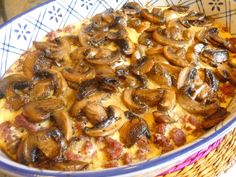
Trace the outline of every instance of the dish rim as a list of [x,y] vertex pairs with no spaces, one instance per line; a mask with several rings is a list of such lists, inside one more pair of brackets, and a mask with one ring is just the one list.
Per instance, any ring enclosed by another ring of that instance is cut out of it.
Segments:
[[[230,118],[230,120],[226,124],[219,128],[215,131],[211,129],[202,136],[206,136],[206,137],[198,139],[175,150],[165,154],[152,159],[124,166],[113,168],[99,170],[93,171],[67,171],[65,172],[61,171],[45,170],[29,167],[16,162],[10,159],[4,160],[5,157],[0,156],[0,169],[2,169],[9,173],[13,173],[17,174],[22,175],[26,174],[32,176],[42,175],[51,176],[63,176],[67,175],[79,177],[90,176],[102,177],[107,176],[124,175],[139,172],[143,172],[151,169],[157,167],[161,168],[169,162],[171,161],[174,163],[181,160],[185,160],[188,156],[188,155],[192,155],[205,147],[209,146],[211,144],[225,135],[236,126],[236,116]],[[14,17],[0,25],[0,31],[6,26],[13,22],[19,18],[41,7],[56,1],[58,0],[50,0],[38,5]]]

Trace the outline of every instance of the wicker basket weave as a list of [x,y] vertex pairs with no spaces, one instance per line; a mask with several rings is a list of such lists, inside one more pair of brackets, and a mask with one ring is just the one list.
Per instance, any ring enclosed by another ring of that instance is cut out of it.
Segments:
[[232,166],[236,159],[236,129],[235,129],[226,135],[220,145],[215,149],[208,154],[208,155],[194,163],[178,171],[170,173],[162,177],[210,177],[214,177],[220,174],[225,171]]

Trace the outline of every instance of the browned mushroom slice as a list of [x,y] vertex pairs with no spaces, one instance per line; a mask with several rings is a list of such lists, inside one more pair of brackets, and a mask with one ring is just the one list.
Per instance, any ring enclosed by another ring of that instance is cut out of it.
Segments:
[[54,95],[59,96],[63,96],[64,94],[68,88],[68,87],[67,83],[61,72],[53,68],[51,69],[50,69],[47,71],[53,75],[52,78],[52,80],[54,88]]
[[174,79],[172,75],[164,68],[159,64],[155,64],[152,69],[150,73],[148,74],[150,79],[153,80],[153,81],[161,86],[173,86],[175,81],[172,79]]
[[44,79],[46,80],[39,80],[33,87],[30,93],[31,97],[37,99],[41,99],[46,98],[50,95],[53,88],[52,81],[48,79]]
[[48,129],[40,131],[30,134],[21,140],[20,145],[19,144],[16,156],[17,154],[17,161],[24,164],[28,164],[36,162],[41,160],[42,156],[41,154],[47,158],[52,159],[56,158],[59,154],[60,152],[60,148],[61,148],[56,139],[60,140],[62,135],[61,135],[59,131],[56,129]]
[[156,123],[175,123],[176,121],[176,120],[172,118],[172,117],[165,113],[157,111],[155,111],[151,114],[153,114],[154,119]]
[[7,108],[12,111],[16,111],[20,109],[25,103],[24,97],[16,93],[15,92],[14,90],[10,89],[6,89],[4,95],[2,96],[5,96],[6,100],[6,108]]
[[29,79],[24,76],[20,74],[14,74],[7,76],[1,79],[0,82],[0,95],[1,95],[0,99],[3,98],[7,89],[10,90],[14,91],[14,89],[17,90],[22,90],[26,88],[30,87],[31,83]]
[[160,100],[161,100],[165,91],[162,89],[137,89],[134,93],[135,97],[136,95],[140,101],[145,103],[149,106],[152,107],[157,105]]
[[86,61],[92,64],[99,65],[110,65],[114,63],[120,59],[121,55],[120,51],[119,50],[115,51],[112,51],[108,49],[101,48],[97,49],[92,48],[87,52]]
[[136,49],[133,53],[130,59],[131,64],[137,64],[137,62],[143,58],[145,56],[146,46],[140,45],[138,45],[137,44]]
[[200,57],[201,60],[205,62],[211,64],[209,65],[215,66],[220,63],[222,63],[228,60],[229,56],[229,54],[227,50],[221,49],[216,48],[207,46],[203,51]]
[[225,43],[224,42],[225,47],[233,53],[236,53],[236,38],[231,38],[227,39]]
[[150,72],[154,64],[154,61],[152,57],[145,57],[143,58],[139,61],[138,62],[138,63],[132,66],[132,72],[136,74],[137,75],[143,75],[149,72],[149,70]]
[[35,64],[37,59],[39,59],[39,60],[44,57],[44,56],[43,52],[39,51],[36,51],[38,50],[32,52],[28,52],[23,56],[25,57],[23,61],[23,64],[22,69],[24,73],[25,76],[30,79],[33,78],[34,74],[34,70]]
[[118,87],[120,86],[119,80],[117,78],[113,77],[114,78],[110,77],[98,77],[96,78],[98,82],[98,89],[102,91],[110,92],[114,92],[118,91]]
[[35,47],[35,48],[44,52],[46,57],[51,58],[49,59],[62,60],[64,58],[68,57],[70,50],[70,45],[63,44],[63,45],[50,42],[40,42],[34,41],[33,44]]
[[83,109],[83,111],[85,115],[92,124],[94,125],[98,124],[98,123],[103,121],[107,118],[107,114],[105,109],[100,104],[96,103],[90,103],[92,104],[87,104]]
[[121,140],[125,145],[126,147],[130,147],[134,145],[141,136],[146,136],[144,137],[150,138],[150,132],[147,124],[144,119],[135,118],[125,123],[123,127],[121,128],[119,132],[120,132],[120,136]]
[[53,117],[56,123],[56,126],[60,129],[64,136],[66,140],[70,140],[72,136],[73,130],[72,125],[72,121],[69,116],[67,112],[64,110],[55,110],[57,111],[53,112]]
[[118,45],[122,52],[126,55],[130,55],[135,51],[135,47],[132,41],[128,38],[124,38],[122,39],[115,39],[114,42]]
[[81,100],[97,92],[98,90],[98,81],[95,79],[91,79],[93,80],[89,80],[81,83],[77,89],[78,90],[77,97],[78,100]]
[[206,82],[213,91],[213,92],[217,92],[219,86],[219,82],[212,70],[206,69],[205,70],[205,80]]
[[181,49],[174,48],[170,46],[165,46],[163,50],[164,52],[164,54],[168,61],[174,65],[182,67],[185,67],[190,65],[188,61],[186,59],[186,50],[183,48],[179,48]]
[[197,44],[189,47],[186,53],[186,57],[187,61],[191,64],[197,65],[198,63],[200,58],[199,57],[200,53],[204,50],[205,46],[204,44],[200,43]]
[[73,71],[72,69],[68,68],[64,69],[62,72],[62,74],[67,81],[69,81],[74,82],[79,84],[87,80],[89,80],[95,78],[96,74],[95,69],[91,67],[87,66],[85,66],[82,70],[78,71]]
[[79,62],[85,58],[86,54],[86,51],[90,48],[86,47],[80,47],[76,48],[70,55],[70,58],[74,61],[79,61]]
[[206,117],[205,118],[205,119],[202,124],[202,125],[204,129],[208,129],[213,127],[226,118],[226,117],[229,113],[225,108],[221,107],[219,107],[214,113]]
[[43,99],[45,100],[40,100],[28,103],[29,104],[24,105],[23,110],[23,115],[27,117],[30,121],[35,122],[40,122],[45,120],[49,118],[50,118],[51,114],[56,110],[58,110],[64,107],[64,104],[62,100],[58,99]]
[[146,46],[153,46],[153,42],[152,33],[149,33],[144,31],[139,37],[138,39],[138,43]]
[[107,76],[111,77],[115,77],[115,72],[113,68],[112,68],[108,65],[97,65],[99,66],[94,66],[94,68],[96,72],[96,76],[103,77]]
[[219,106],[219,104],[215,101],[211,102],[213,103],[206,104],[199,102],[196,101],[191,98],[187,92],[189,91],[185,88],[181,88],[177,93],[177,101],[183,109],[184,109],[190,113],[195,114],[208,115],[217,110]]
[[137,2],[128,2],[127,3],[126,2],[122,8],[123,10],[126,14],[139,14],[140,13],[142,8],[141,7]]
[[189,10],[189,6],[185,6],[173,5],[175,6],[171,6],[169,9],[180,13],[184,13],[188,11]]
[[141,114],[145,112],[147,108],[147,106],[146,105],[141,103],[135,102],[133,96],[134,98],[134,89],[128,88],[126,88],[123,92],[122,99],[124,103],[127,107],[127,108],[136,113]]
[[126,119],[123,111],[119,108],[115,106],[112,105],[108,107],[108,117],[104,121],[100,122],[93,127],[91,128],[86,127],[84,131],[85,131],[86,134],[93,137],[106,136],[114,134],[117,131],[121,128],[126,121]]
[[89,164],[85,162],[77,161],[67,161],[65,162],[54,162],[50,164],[50,169],[54,170],[65,171],[79,171],[85,169]]
[[198,12],[194,11],[190,11],[187,15],[181,18],[180,21],[184,27],[185,26],[186,28],[190,28],[192,26],[208,26],[212,25],[213,20],[205,15],[205,14]]
[[146,55],[150,56],[151,55],[155,55],[164,53],[163,52],[163,46],[161,45],[157,45],[152,47],[151,47],[146,50]]
[[179,74],[177,85],[177,89],[179,89],[190,84],[195,78],[197,74],[197,69],[193,67],[186,67],[184,68],[183,68]]
[[176,94],[174,89],[172,88],[167,88],[169,89],[165,89],[161,99],[159,101],[157,105],[157,109],[161,111],[170,111],[175,107],[176,103]]
[[99,102],[103,99],[109,95],[106,93],[101,92],[97,92],[92,95],[88,96],[88,97],[83,99],[79,101],[76,100],[73,104],[70,109],[70,115],[73,117],[77,117],[81,111],[88,103],[95,102]]
[[141,16],[145,19],[153,23],[162,24],[166,21],[165,20],[161,13],[157,14],[153,14],[156,12],[151,13],[147,10],[149,9],[142,9],[141,12]]
[[236,85],[236,69],[229,66],[228,64],[224,63],[219,65],[218,66],[216,72],[216,73],[218,77],[221,81],[228,81],[233,84]]

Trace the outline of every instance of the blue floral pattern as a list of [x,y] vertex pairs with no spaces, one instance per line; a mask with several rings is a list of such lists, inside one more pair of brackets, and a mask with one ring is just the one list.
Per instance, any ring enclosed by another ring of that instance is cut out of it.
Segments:
[[81,7],[85,7],[87,11],[89,8],[90,5],[92,8],[93,4],[94,3],[90,2],[92,0],[81,0],[82,2]]
[[26,42],[27,40],[27,35],[31,33],[28,29],[27,31],[27,24],[26,24],[22,26],[19,22],[18,24],[18,29],[15,29],[14,32],[19,34],[17,36],[17,40],[18,40],[22,37]]
[[60,12],[61,9],[59,8],[54,7],[56,6],[52,6],[52,10],[48,11],[49,14],[51,14],[50,20],[56,19],[55,20],[55,22],[58,23],[60,17],[61,18],[62,18],[62,14]]
[[211,10],[213,11],[216,10],[220,12],[222,10],[220,8],[224,3],[219,0],[213,0],[207,4],[211,5],[209,6],[212,6]]

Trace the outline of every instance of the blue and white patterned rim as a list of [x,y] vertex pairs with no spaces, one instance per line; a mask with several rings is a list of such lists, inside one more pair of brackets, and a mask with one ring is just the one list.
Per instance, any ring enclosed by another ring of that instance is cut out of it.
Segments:
[[[231,117],[230,122],[228,120],[215,128],[215,130],[212,130],[196,141],[181,148],[175,151],[166,154],[154,159],[139,163],[113,169],[109,169],[98,171],[72,172],[58,172],[47,170],[41,170],[30,168],[8,160],[3,160],[3,158],[0,159],[0,168],[6,171],[20,175],[25,176],[68,176],[75,177],[94,176],[98,177],[111,176],[118,176],[137,173],[141,171],[144,172],[157,167],[162,168],[171,161],[174,163],[183,160],[190,155],[206,147],[218,139],[222,137],[235,127],[236,127],[236,118]],[[87,11],[89,10],[88,14],[84,16],[78,15],[74,10],[72,4],[76,4],[78,0],[71,0],[66,11],[70,14],[66,17],[68,18],[71,13],[79,19],[84,19],[82,18],[92,15],[95,11],[97,14],[97,7],[101,4],[103,5],[103,9],[106,8],[113,7],[114,8],[113,4],[109,4],[104,0],[93,1],[94,4],[88,0],[83,0],[79,1],[82,2],[80,6],[85,8]],[[226,5],[226,0],[225,3],[225,7],[223,7],[221,1],[217,0],[208,0],[207,3],[209,6],[212,13],[211,16],[215,16],[220,18],[219,12],[223,8],[225,8],[224,16],[228,18],[236,14],[236,10],[228,11]],[[51,0],[32,9],[12,19],[4,24],[0,26],[0,31],[5,27],[25,15],[51,3],[58,1],[56,0]],[[27,34],[32,32],[27,30],[27,26],[22,24],[18,23],[18,29],[14,29],[17,39],[21,39],[23,41],[27,39]],[[49,18],[57,23],[62,16],[59,8],[52,6],[52,9],[47,12],[53,15]],[[194,3],[196,4],[200,11],[206,11],[198,5],[203,2],[200,0],[178,0],[174,3],[181,3],[185,5],[190,5]],[[116,2],[116,9],[122,6],[126,0],[111,0]],[[153,0],[148,3],[152,4],[159,5],[160,0]],[[172,0],[166,0],[165,3],[168,4],[174,4]],[[41,26],[43,23],[36,20],[37,24]],[[90,7],[97,3],[99,4],[94,8]],[[141,4],[142,4],[142,0],[135,0]],[[213,13],[214,11],[218,11],[218,15]],[[226,19],[226,26],[229,25]],[[24,33],[19,30],[23,29]],[[67,19],[64,23],[64,26],[66,23]],[[8,48],[9,50],[9,43]],[[1,77],[1,70],[0,75]],[[0,48],[1,51],[1,45]]]

